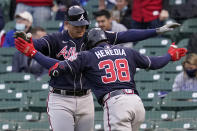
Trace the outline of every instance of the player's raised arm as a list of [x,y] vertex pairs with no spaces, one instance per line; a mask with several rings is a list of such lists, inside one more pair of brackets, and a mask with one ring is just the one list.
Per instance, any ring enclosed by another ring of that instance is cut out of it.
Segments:
[[109,34],[111,33],[106,33],[107,36],[111,43],[118,44],[129,42],[134,42],[143,40],[157,35],[160,34],[167,32],[172,31],[176,28],[180,26],[180,24],[176,23],[169,23],[171,24],[167,24],[161,27],[154,29],[143,29],[145,30],[139,29],[130,29],[127,31],[120,32],[116,33],[116,35],[115,36],[111,35]]
[[136,62],[136,64],[138,68],[149,69],[153,70],[162,68],[163,67],[169,63],[169,61],[177,61],[181,59],[182,57],[186,55],[187,51],[187,49],[183,48],[176,48],[178,47],[174,44],[176,43],[172,43],[172,44],[168,50],[167,54],[166,54],[162,56],[149,56],[151,57],[142,55],[139,52],[135,51],[134,52],[135,56],[134,58]]

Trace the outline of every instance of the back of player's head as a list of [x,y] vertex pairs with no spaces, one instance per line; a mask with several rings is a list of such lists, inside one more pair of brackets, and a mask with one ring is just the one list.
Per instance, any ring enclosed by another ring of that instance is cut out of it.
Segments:
[[88,33],[88,38],[87,45],[89,49],[94,47],[99,43],[105,41],[107,41],[107,38],[104,31],[100,28],[92,28]]
[[65,16],[65,21],[68,21],[68,23],[74,26],[88,26],[89,24],[89,22],[88,18],[87,13],[82,7],[78,5],[76,5],[69,7],[69,8],[66,13]]
[[111,15],[109,11],[104,9],[101,10],[96,12],[93,12],[94,17],[96,18],[101,16],[105,16],[107,19],[111,18]]

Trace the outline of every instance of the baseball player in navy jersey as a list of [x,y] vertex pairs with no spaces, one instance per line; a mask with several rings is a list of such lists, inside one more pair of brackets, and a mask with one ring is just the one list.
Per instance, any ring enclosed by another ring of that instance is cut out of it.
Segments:
[[[88,41],[87,47],[94,48],[88,51],[84,51],[74,55],[72,59],[61,61],[47,57],[43,55],[35,49],[32,43],[29,43],[20,38],[15,40],[16,48],[27,56],[32,57],[45,67],[49,69],[50,68],[49,72],[50,76],[54,79],[58,79],[62,78],[62,76],[70,74],[76,74],[83,73],[83,75],[88,81],[92,86],[90,87],[94,93],[97,98],[98,102],[103,105],[104,113],[104,127],[106,131],[137,131],[140,125],[144,120],[145,116],[145,112],[143,104],[139,96],[135,86],[134,77],[137,68],[150,69],[159,69],[166,65],[170,61],[176,61],[180,59],[186,54],[187,50],[184,48],[176,48],[174,44],[170,47],[167,54],[162,56],[156,57],[150,57],[142,55],[136,51],[132,49],[119,46],[114,46],[109,44],[107,37],[104,31],[99,28],[95,28],[90,30],[88,34]],[[60,90],[56,90],[57,93],[67,93]],[[55,92],[52,89],[51,92]]]

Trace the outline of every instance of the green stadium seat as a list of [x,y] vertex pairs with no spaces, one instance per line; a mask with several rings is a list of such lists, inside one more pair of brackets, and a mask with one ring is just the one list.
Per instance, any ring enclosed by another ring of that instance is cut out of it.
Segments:
[[41,82],[47,82],[51,79],[50,78],[48,74],[46,74],[41,77]]
[[12,56],[0,56],[0,64],[8,65],[12,65]]
[[188,33],[189,34],[196,33],[197,31],[197,18],[192,18],[194,19],[189,19],[185,20],[180,28],[180,33],[187,34]]
[[177,92],[170,92],[162,101],[161,105],[161,109],[166,110],[174,110],[178,111],[185,110],[190,110],[197,109],[197,101],[196,103],[197,97],[197,92],[185,91],[181,91]]
[[51,21],[47,21],[41,26],[48,32],[46,33],[51,33],[58,32],[63,23],[62,20],[52,20]]
[[181,111],[177,112],[177,116],[176,114],[177,119],[186,120],[184,119],[189,120],[197,120],[197,110],[189,110],[187,111]]
[[95,120],[95,124],[94,127],[95,125],[95,129],[96,131],[100,130],[104,130],[103,119],[103,111],[95,111],[95,118],[94,122]]
[[[0,70],[0,74],[3,74],[8,73],[12,71],[12,66],[4,64],[0,64],[0,68],[1,66]],[[0,59],[1,59],[1,58],[0,57]]]
[[188,48],[187,47],[189,41],[189,38],[186,38],[181,40],[177,43],[178,47],[184,48]]
[[17,50],[16,48],[12,47],[8,48],[0,48],[0,56],[7,56],[12,57]]
[[197,123],[196,122],[188,121],[172,121],[174,122],[168,121],[163,121],[161,122],[157,122],[155,126],[157,128],[163,128],[174,129],[172,128],[176,129],[174,128],[185,129],[189,130],[196,129],[197,129]]
[[38,121],[39,119],[39,113],[35,112],[1,112],[0,115],[0,121],[9,121],[18,122],[33,121]]
[[94,100],[94,103],[95,111],[102,111],[103,109],[101,105],[96,101],[98,100]]
[[0,130],[3,131],[16,131],[17,125],[16,123],[10,122],[1,122],[0,125]]
[[172,41],[170,39],[166,38],[159,38],[155,37],[157,38],[151,38],[141,41],[138,42],[134,47],[134,49],[147,48],[145,49],[150,48],[157,48],[155,47],[159,48],[162,48],[169,47],[170,44],[171,46]]
[[15,21],[8,21],[5,25],[4,29],[6,33],[7,32],[14,29],[15,27],[15,23],[16,25]]
[[164,81],[158,81],[154,82],[146,83],[145,84],[140,82],[136,83],[136,86],[138,90],[139,88],[144,91],[151,91],[155,92],[162,91],[167,91],[168,92],[172,90],[172,85],[173,83],[172,82]]
[[140,126],[140,131],[153,131],[154,129],[154,127],[155,123],[151,121],[147,121],[143,122]]
[[18,123],[18,126],[17,131],[49,131],[51,129],[50,126],[49,122],[25,122],[21,123]]
[[169,0],[169,5],[179,5],[187,3],[186,2],[186,0]]
[[92,20],[94,19],[93,12],[98,11],[98,0],[90,0],[86,2],[88,3],[84,6],[82,6],[86,9],[88,16],[89,19]]
[[0,75],[0,82],[3,83],[9,83],[22,82],[26,82],[35,81],[35,79],[34,75],[26,73],[10,73],[6,74]]
[[41,112],[40,121],[48,121],[49,120],[48,115],[48,114],[43,112],[42,114]]
[[46,104],[47,100],[46,102],[48,95],[48,91],[40,91],[42,92],[32,93],[31,94],[32,96],[31,97],[29,107],[30,110],[38,112],[46,112],[46,108],[47,108]]
[[163,77],[163,75],[153,71],[146,72],[144,71],[140,71],[136,73],[134,77],[134,80],[137,82],[154,82],[164,80]]
[[[37,82],[36,80],[36,82],[20,83],[13,83],[3,84],[5,85],[7,89],[15,91],[26,92],[32,93],[33,92],[44,91],[46,90],[47,92],[49,88],[48,83]],[[3,85],[2,83],[1,85]]]
[[146,111],[146,115],[145,120],[147,121],[151,120],[149,121],[169,121],[170,120],[171,121],[175,119],[175,112],[173,111]]
[[4,111],[11,110],[9,111],[14,110],[12,111],[19,110],[26,110],[28,107],[29,102],[26,94],[21,92],[16,92],[8,93],[2,92],[0,95],[0,111]]
[[165,73],[165,75],[177,74],[181,72],[182,70],[183,72],[182,61],[184,60],[180,60],[180,62],[176,62],[170,63],[158,71],[164,72],[162,73]]

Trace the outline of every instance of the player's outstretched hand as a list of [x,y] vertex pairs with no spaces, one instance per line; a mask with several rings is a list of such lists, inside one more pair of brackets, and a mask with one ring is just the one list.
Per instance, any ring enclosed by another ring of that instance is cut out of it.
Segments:
[[37,52],[37,51],[34,47],[33,42],[31,37],[29,40],[31,42],[28,42],[22,38],[21,37],[17,37],[15,40],[15,46],[17,49],[18,50],[22,53],[26,55],[27,56],[32,58]]
[[53,77],[57,77],[62,73],[64,72],[64,67],[63,63],[62,65],[63,61],[59,62],[58,62],[50,68],[48,72],[49,76]]
[[171,60],[173,61],[177,61],[181,59],[181,57],[185,56],[187,52],[187,49],[185,48],[179,48],[175,45],[175,41],[174,44],[173,42],[168,50],[168,52],[171,56]]
[[157,28],[156,27],[156,32],[159,34],[166,33],[164,32],[172,31],[176,28],[180,26],[182,24],[176,23],[171,23],[167,24],[161,27]]

